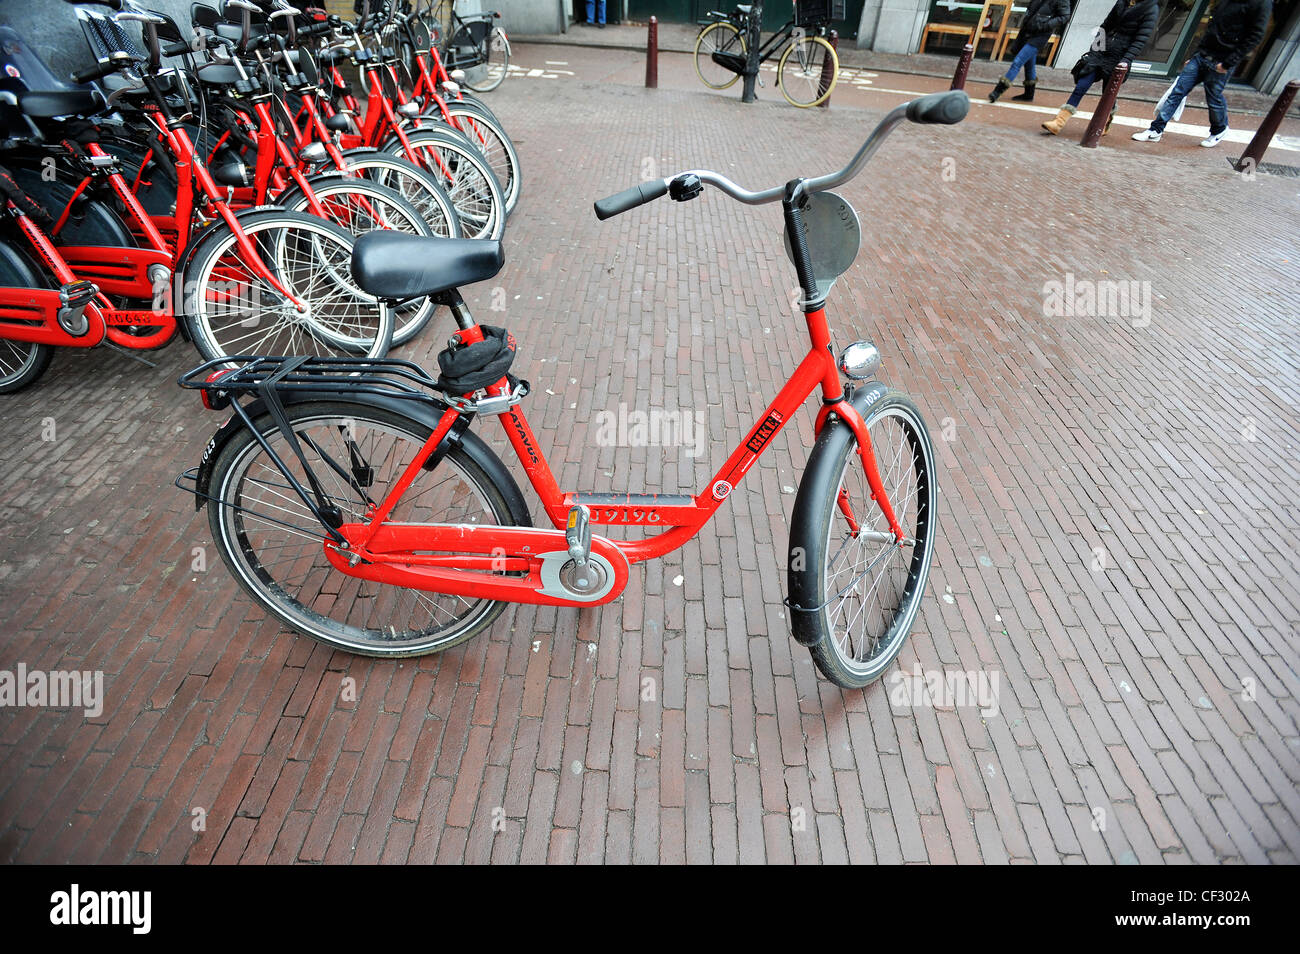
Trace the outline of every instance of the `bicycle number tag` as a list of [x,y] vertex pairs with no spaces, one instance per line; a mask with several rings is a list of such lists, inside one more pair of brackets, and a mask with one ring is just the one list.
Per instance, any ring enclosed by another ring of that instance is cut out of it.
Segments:
[[[861,243],[861,231],[857,213],[842,196],[832,192],[819,192],[811,195],[803,211],[803,219],[814,278],[819,295],[824,297],[832,288],[837,278],[851,267],[857,256]],[[795,262],[788,232],[783,235],[787,256]]]

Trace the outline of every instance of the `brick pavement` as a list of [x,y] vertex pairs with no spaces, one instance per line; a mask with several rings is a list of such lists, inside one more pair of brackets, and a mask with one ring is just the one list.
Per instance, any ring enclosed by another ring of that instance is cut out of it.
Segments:
[[[979,110],[960,128],[901,128],[868,173],[843,190],[862,215],[865,247],[830,299],[838,342],[872,336],[886,357],[882,376],[915,396],[940,440],[942,531],[925,610],[895,669],[997,675],[999,711],[891,704],[890,682],[845,694],[824,681],[789,635],[782,602],[787,514],[812,435],[811,412],[792,423],[705,533],[669,558],[636,569],[623,599],[593,611],[511,608],[487,634],[441,655],[396,664],[342,655],[286,633],[251,605],[213,558],[207,523],[170,479],[195,461],[218,420],[173,386],[194,355],[176,343],[152,370],[111,351],[61,355],[39,386],[1,402],[0,668],[104,670],[107,700],[99,717],[45,708],[0,709],[0,860],[28,862],[896,862],[1295,862],[1300,851],[1297,510],[1297,189],[1293,179],[1242,180],[1194,143],[1142,154],[1118,141],[1094,152],[1038,135],[1010,111]],[[563,486],[694,492],[740,438],[806,347],[787,305],[793,276],[780,248],[779,213],[709,196],[685,207],[664,202],[601,224],[589,203],[652,172],[710,166],[756,187],[840,165],[895,95],[813,112],[702,92],[670,61],[663,90],[645,92],[608,53],[520,47],[519,63],[568,60],[575,77],[509,80],[491,99],[517,142],[527,178],[500,279],[468,291],[481,316],[510,326],[521,342],[517,371],[535,383],[528,411]],[[693,408],[706,416],[706,452],[594,446],[599,411]],[[1045,282],[1149,281],[1150,324],[1121,317],[1044,317]],[[444,336],[437,331],[403,353],[430,364]],[[506,313],[489,312],[493,286],[505,290]]]

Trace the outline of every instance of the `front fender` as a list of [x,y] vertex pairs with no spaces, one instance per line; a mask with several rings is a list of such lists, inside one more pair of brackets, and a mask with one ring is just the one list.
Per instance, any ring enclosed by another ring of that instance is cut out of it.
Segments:
[[[817,437],[801,477],[790,521],[788,583],[792,633],[796,641],[805,646],[815,645],[820,631],[808,623],[809,607],[816,605],[820,598],[815,586],[815,574],[807,571],[808,554],[812,552],[811,538],[818,523],[820,509],[828,497],[834,493],[840,475],[833,466],[847,443],[854,439],[853,428],[836,414],[825,410],[819,417]],[[870,381],[857,387],[849,398],[849,403],[865,420],[871,408],[890,389],[879,381]],[[803,565],[796,561],[796,550],[802,551]]]

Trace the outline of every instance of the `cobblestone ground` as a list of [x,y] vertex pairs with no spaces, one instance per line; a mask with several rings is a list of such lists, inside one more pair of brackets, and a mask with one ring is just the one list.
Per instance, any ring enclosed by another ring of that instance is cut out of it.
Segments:
[[[1039,117],[982,107],[961,127],[902,127],[863,176],[842,190],[862,216],[863,252],[830,297],[838,343],[870,336],[885,354],[882,377],[914,395],[939,440],[942,535],[923,613],[894,670],[867,691],[839,692],[791,639],[783,603],[788,514],[812,437],[812,401],[698,538],[667,559],[636,568],[621,600],[594,611],[511,608],[487,634],[441,655],[396,664],[338,654],[288,633],[252,606],[214,556],[206,520],[170,481],[197,460],[218,419],[173,383],[195,355],[177,342],[150,369],[110,350],[61,355],[40,385],[0,403],[0,668],[103,670],[103,712],[9,707],[0,710],[0,860],[38,862],[652,862],[1295,862],[1300,851],[1298,473],[1297,180],[1268,176],[1245,181],[1188,136],[1143,149],[1117,136],[1095,151],[1036,133]],[[527,409],[564,487],[696,492],[744,434],[805,352],[774,207],[745,208],[714,193],[686,206],[665,202],[598,224],[589,203],[648,176],[706,166],[756,188],[841,166],[898,93],[861,92],[828,110],[795,111],[766,92],[754,107],[694,85],[687,57],[663,57],[661,90],[639,89],[639,64],[616,52],[521,46],[515,60],[542,74],[509,79],[490,99],[517,142],[527,178],[499,279],[466,291],[482,320],[508,325],[521,342],[516,371],[535,384]],[[620,408],[697,413],[703,448],[598,446],[598,414]],[[902,699],[898,674],[975,672],[999,688],[995,708]],[[1134,305],[1051,314],[1051,283],[1104,290],[1135,282]],[[402,353],[433,366],[447,323]],[[922,91],[937,82],[893,76],[890,87]]]

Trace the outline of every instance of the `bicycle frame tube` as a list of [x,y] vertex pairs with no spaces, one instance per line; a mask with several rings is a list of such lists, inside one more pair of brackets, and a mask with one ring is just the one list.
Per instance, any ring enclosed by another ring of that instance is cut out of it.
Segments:
[[[639,541],[607,541],[631,564],[662,556],[691,540],[712,517],[807,398],[820,387],[823,397],[823,411],[818,417],[818,431],[832,412],[854,430],[873,493],[898,538],[903,537],[882,486],[864,421],[846,400],[832,352],[824,309],[820,305],[805,314],[812,347],[776,397],[704,489],[694,496],[647,494],[599,494],[561,491],[525,415],[517,404],[499,416],[506,435],[555,529],[564,529],[571,507],[588,506],[593,524],[665,528],[663,532]],[[447,409],[432,434],[385,499],[372,511],[364,533],[350,538],[363,549],[382,538],[391,557],[400,549],[438,549],[420,545],[421,533],[434,534],[434,529],[402,524],[387,525],[384,521],[459,416],[457,409]],[[482,569],[452,557],[427,558],[414,556],[393,561],[444,567],[454,576],[454,568]],[[482,339],[477,325],[458,332],[467,345]],[[503,379],[487,391],[491,395],[509,394],[509,382]],[[492,540],[492,528],[483,527],[477,535]],[[444,527],[435,532],[441,543]]]
[[760,45],[760,62],[765,62],[774,56],[776,51],[793,33],[793,21],[789,21],[777,32],[773,34],[767,43]]

